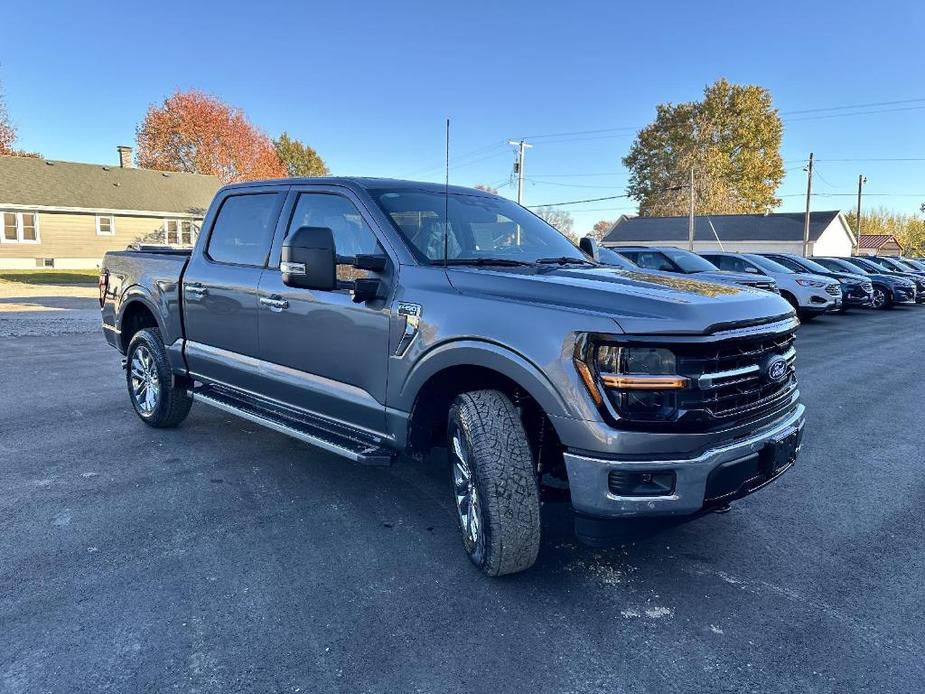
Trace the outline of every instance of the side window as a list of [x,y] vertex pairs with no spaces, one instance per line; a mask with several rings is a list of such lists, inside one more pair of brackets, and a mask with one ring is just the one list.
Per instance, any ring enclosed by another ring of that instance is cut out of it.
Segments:
[[756,268],[739,258],[731,256],[720,256],[719,259],[722,263],[718,266],[723,270],[745,273],[749,271],[748,268],[752,268],[751,272],[755,273]]
[[[262,193],[231,196],[225,200],[219,212],[209,239],[207,253],[212,260],[222,263],[260,267],[264,266],[271,242],[276,220],[278,193]],[[177,235],[176,226],[172,234]]]
[[656,252],[640,252],[636,261],[643,268],[654,270],[673,272],[675,269],[669,260],[663,254]]
[[[323,193],[304,193],[299,196],[286,235],[304,226],[331,228],[334,237],[336,252],[339,256],[355,256],[361,254],[383,254],[384,250],[356,207],[350,200],[340,195]],[[344,281],[353,280],[367,276],[367,272],[353,268],[347,265],[337,265],[337,279]]]

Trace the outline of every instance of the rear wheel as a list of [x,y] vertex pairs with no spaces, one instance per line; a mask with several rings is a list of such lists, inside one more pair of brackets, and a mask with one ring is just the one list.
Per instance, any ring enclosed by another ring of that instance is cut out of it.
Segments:
[[146,424],[158,428],[175,427],[185,419],[192,405],[192,398],[184,385],[175,382],[159,332],[156,328],[149,328],[138,331],[131,339],[127,352],[126,377],[129,394],[135,412]]
[[450,412],[448,426],[448,444],[455,506],[464,547],[471,561],[487,575],[496,576],[522,571],[533,565],[538,554],[540,539],[540,500],[533,459],[523,425],[510,399],[499,391],[482,390],[462,394],[456,398]]

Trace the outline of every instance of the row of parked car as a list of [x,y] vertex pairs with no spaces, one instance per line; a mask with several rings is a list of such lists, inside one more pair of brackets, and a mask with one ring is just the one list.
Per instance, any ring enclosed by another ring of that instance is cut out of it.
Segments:
[[796,254],[776,252],[752,253],[713,251],[698,254],[677,248],[631,245],[609,248],[600,246],[589,237],[581,241],[582,249],[599,262],[629,270],[644,269],[650,271],[694,275],[701,279],[748,286],[778,293],[790,303],[804,322],[824,313],[845,310],[850,307],[865,307],[880,310],[899,304],[925,303],[925,259],[900,257],[804,257]]

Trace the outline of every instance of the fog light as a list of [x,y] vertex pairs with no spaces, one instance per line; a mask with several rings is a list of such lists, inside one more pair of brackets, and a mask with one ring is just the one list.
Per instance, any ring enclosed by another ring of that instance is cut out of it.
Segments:
[[608,485],[611,493],[620,496],[664,496],[671,495],[674,491],[676,479],[675,471],[659,472],[633,472],[613,470],[608,474]]

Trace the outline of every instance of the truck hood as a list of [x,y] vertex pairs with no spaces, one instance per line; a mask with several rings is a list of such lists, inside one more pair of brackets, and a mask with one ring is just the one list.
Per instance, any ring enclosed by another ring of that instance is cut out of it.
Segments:
[[624,270],[608,267],[565,267],[561,268],[450,268],[447,272],[449,280],[455,289],[464,295],[487,298],[498,301],[519,302],[577,312],[599,314],[613,319],[623,332],[637,334],[704,334],[714,331],[718,326],[729,327],[759,323],[773,317],[793,316],[793,310],[785,300],[773,293],[734,285],[703,281],[697,276]]

